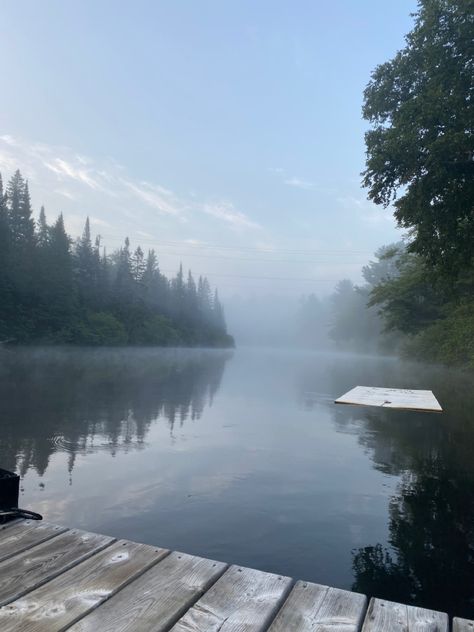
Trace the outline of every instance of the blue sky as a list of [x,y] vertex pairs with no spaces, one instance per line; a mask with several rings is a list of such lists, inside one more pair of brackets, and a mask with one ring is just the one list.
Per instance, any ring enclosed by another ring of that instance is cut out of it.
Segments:
[[389,59],[403,44],[403,36],[411,27],[415,0],[365,0],[303,1],[238,0],[139,1],[4,1],[0,2],[0,58],[2,62],[2,96],[0,100],[0,170],[6,179],[17,166],[28,177],[35,206],[44,203],[50,218],[63,211],[70,232],[78,235],[87,214],[110,251],[128,234],[133,244],[156,248],[163,270],[170,273],[182,262],[197,273],[207,273],[223,294],[265,292],[293,295],[328,292],[339,277],[359,278],[360,267],[377,247],[400,237],[389,214],[368,202],[359,175],[364,165],[364,123],[361,118],[362,91],[376,65]]

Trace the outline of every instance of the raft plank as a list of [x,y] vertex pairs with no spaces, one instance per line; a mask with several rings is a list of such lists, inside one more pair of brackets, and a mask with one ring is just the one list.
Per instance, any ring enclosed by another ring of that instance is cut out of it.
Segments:
[[474,621],[464,619],[460,618],[453,618],[453,632],[474,632]]
[[247,568],[232,566],[204,595],[184,616],[171,630],[175,632],[250,632],[259,632],[267,630],[269,624],[279,608],[291,585],[292,580],[287,577],[266,573]]
[[440,612],[401,604],[384,600],[373,598],[370,602],[368,612],[361,632],[448,632],[448,618],[447,614]]
[[269,629],[269,632],[325,632],[329,630],[333,632],[356,632],[360,629],[367,604],[367,599],[364,595],[303,581],[298,581]]
[[341,404],[367,406],[373,406],[406,410],[416,410],[424,412],[442,412],[442,408],[432,392],[428,390],[399,389],[385,388],[361,386],[357,386],[334,401],[337,404]]
[[63,630],[84,616],[163,558],[169,551],[145,545],[126,541],[118,541],[21,598],[0,608],[0,629],[4,632],[50,632]]
[[114,539],[110,537],[86,532],[75,529],[69,530],[0,563],[0,605],[3,605],[20,597],[50,580],[112,543]]
[[226,569],[226,564],[173,551],[171,554],[138,578],[101,606],[69,628],[70,632],[123,632],[127,631],[154,632],[163,632],[168,630],[203,594]]
[[0,561],[5,560],[22,552],[29,548],[67,531],[67,528],[45,522],[40,522],[29,520],[18,522],[0,531]]

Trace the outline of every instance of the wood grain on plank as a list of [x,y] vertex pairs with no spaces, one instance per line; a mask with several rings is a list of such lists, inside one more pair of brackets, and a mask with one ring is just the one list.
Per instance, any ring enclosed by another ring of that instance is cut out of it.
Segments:
[[260,632],[266,629],[276,613],[290,588],[292,579],[242,567],[232,566],[204,595],[183,617],[172,629],[172,632]]
[[329,630],[333,632],[357,632],[360,628],[366,608],[367,598],[361,594],[306,582],[299,581],[296,584],[270,628],[268,632],[325,632]]
[[69,632],[105,632],[146,631],[160,632],[167,631],[227,568],[226,564],[184,554],[173,552],[158,564],[153,567],[101,606],[69,628]]
[[126,541],[118,541],[21,598],[0,608],[0,629],[4,632],[55,632],[66,628],[84,616],[164,557],[168,553],[166,550]]
[[474,621],[460,618],[453,618],[453,632],[474,632]]
[[1,561],[18,554],[29,548],[67,531],[66,528],[44,522],[25,520],[17,523],[0,532],[0,561]]
[[18,598],[41,585],[112,543],[114,538],[86,532],[74,529],[67,531],[0,563],[0,606]]
[[409,606],[379,599],[373,598],[370,602],[368,612],[361,632],[448,632],[448,618],[447,614],[427,609]]

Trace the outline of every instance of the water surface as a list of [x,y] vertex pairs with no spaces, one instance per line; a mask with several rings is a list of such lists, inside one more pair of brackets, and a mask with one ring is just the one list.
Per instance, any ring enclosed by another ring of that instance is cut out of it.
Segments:
[[[21,506],[41,512],[49,521],[86,529],[397,600],[435,608],[474,618],[474,393],[472,377],[431,367],[402,363],[392,358],[266,350],[209,351],[205,350],[84,350],[4,349],[0,351],[0,466],[22,474]],[[445,410],[443,415],[334,405],[332,400],[357,384],[433,389]]]

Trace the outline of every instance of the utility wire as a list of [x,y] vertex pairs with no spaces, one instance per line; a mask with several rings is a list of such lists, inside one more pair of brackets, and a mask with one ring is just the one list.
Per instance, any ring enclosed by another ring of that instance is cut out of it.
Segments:
[[[338,256],[343,254],[364,255],[373,255],[373,251],[352,249],[285,249],[261,248],[241,246],[234,246],[214,244],[200,244],[175,241],[167,241],[138,237],[136,241],[142,243],[149,243],[153,245],[177,246],[182,247],[205,250],[233,250],[245,252],[250,252],[276,254],[281,253],[287,254],[316,255],[321,254]],[[100,233],[101,236],[111,240],[123,243],[124,239],[122,237],[106,233]]]

